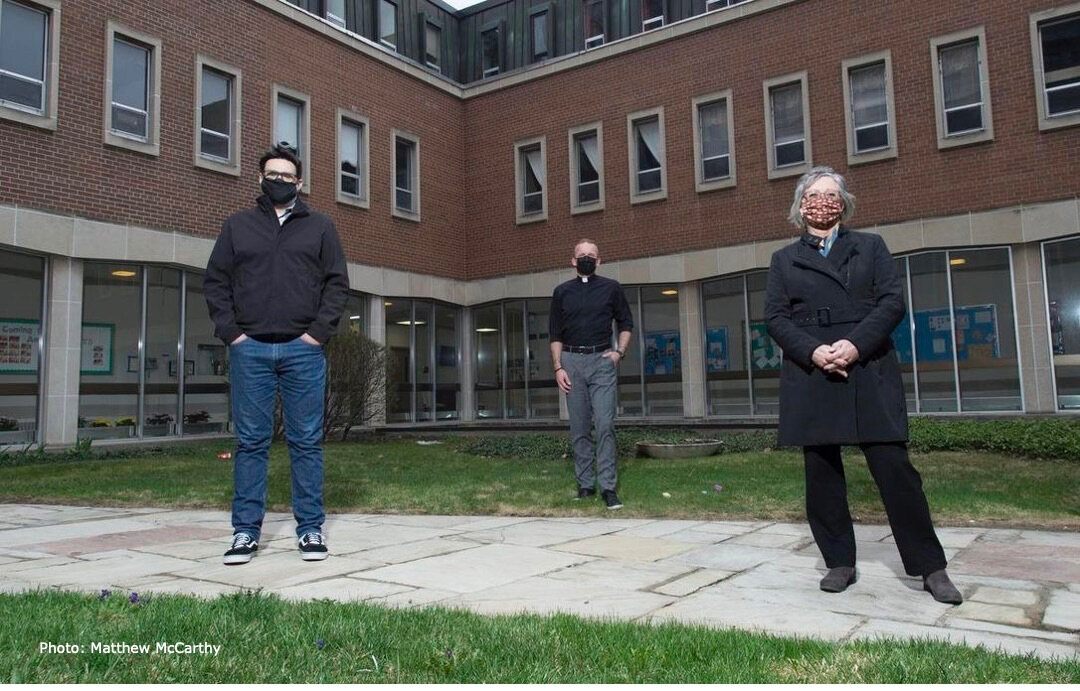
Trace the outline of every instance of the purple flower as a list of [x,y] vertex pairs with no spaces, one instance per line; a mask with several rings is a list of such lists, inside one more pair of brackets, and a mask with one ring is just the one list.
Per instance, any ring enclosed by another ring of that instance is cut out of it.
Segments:
[[318,649],[323,649],[325,642],[325,641],[321,638],[317,640],[316,645]]
[[101,589],[99,596],[99,600],[105,600],[111,596],[111,590],[107,589]]
[[138,604],[140,600],[139,601],[139,596],[137,592],[132,592],[129,597],[129,602],[133,604]]

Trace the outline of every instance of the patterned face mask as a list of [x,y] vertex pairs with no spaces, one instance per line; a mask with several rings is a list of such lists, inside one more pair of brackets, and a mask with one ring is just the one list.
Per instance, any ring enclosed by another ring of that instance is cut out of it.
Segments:
[[835,226],[844,212],[844,203],[838,195],[832,194],[809,194],[803,197],[800,207],[800,211],[806,224],[812,228],[819,230],[826,230]]

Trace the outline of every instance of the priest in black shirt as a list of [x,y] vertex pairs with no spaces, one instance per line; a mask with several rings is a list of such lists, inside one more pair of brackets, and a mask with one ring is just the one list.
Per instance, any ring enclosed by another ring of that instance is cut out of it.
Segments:
[[[625,355],[632,334],[633,320],[625,294],[617,281],[594,275],[600,261],[598,246],[592,240],[582,239],[575,245],[571,264],[578,271],[576,277],[557,286],[552,297],[549,328],[551,353],[556,382],[567,398],[578,492],[577,499],[595,496],[598,474],[601,493],[608,509],[617,509],[623,507],[616,493],[616,448],[614,436],[614,420],[617,402],[617,365]],[[618,326],[618,346],[612,347],[612,321]],[[595,447],[591,434],[595,422]]]

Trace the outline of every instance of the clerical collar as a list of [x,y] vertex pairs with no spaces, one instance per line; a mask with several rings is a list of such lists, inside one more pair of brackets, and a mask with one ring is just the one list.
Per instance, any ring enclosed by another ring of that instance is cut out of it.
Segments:
[[580,280],[584,283],[588,283],[590,278],[589,276],[579,275]]

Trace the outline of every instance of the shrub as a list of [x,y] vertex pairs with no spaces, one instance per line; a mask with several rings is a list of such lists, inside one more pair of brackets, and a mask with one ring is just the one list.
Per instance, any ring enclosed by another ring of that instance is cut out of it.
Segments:
[[109,419],[103,418],[98,418],[90,421],[88,426],[92,428],[109,427],[113,426],[113,422]]
[[173,421],[173,417],[167,413],[160,413],[145,417],[145,423],[148,425],[167,425]]
[[115,427],[133,426],[136,424],[134,418],[128,417],[124,417],[122,418],[118,418],[115,422]]
[[913,416],[909,421],[910,431],[910,448],[917,452],[944,450],[982,450],[1032,458],[1059,459],[1080,461],[1080,420],[1064,418],[1037,418],[985,420],[973,419],[947,420]]
[[7,417],[0,416],[0,431],[14,431],[18,429],[18,423],[16,419]]
[[192,413],[184,414],[184,424],[197,424],[209,421],[211,415],[205,410],[199,410]]
[[88,439],[78,439],[74,445],[56,453],[47,453],[43,444],[35,445],[31,444],[14,451],[0,450],[0,467],[10,467],[37,463],[82,460],[92,458],[91,445],[92,441]]

